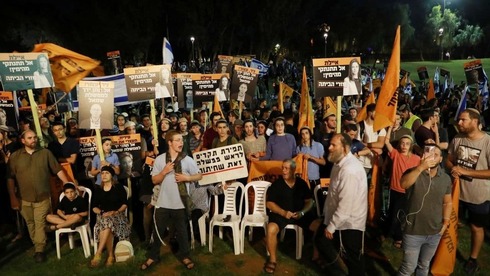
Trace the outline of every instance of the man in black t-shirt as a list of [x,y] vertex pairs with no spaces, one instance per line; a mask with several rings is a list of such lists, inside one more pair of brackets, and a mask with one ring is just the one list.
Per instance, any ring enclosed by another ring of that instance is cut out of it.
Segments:
[[274,273],[277,263],[276,250],[277,252],[277,235],[287,224],[296,224],[307,230],[314,218],[313,212],[309,212],[313,206],[314,201],[307,183],[302,179],[295,176],[296,164],[294,160],[288,159],[283,162],[282,167],[282,176],[284,177],[277,180],[268,188],[267,195],[266,205],[269,211],[269,222],[267,226],[266,241],[267,248],[270,255],[269,259],[264,266],[265,273]]

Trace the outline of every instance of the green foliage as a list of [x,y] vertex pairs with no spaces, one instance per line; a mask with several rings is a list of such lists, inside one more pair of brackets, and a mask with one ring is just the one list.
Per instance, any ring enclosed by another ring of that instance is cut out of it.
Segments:
[[432,8],[432,10],[428,16],[427,21],[426,31],[430,34],[437,46],[442,44],[443,49],[451,49],[455,43],[453,39],[458,29],[461,24],[461,19],[458,15],[447,8],[443,11],[441,10],[441,6],[437,5]]
[[478,25],[466,25],[464,29],[460,29],[459,28],[458,33],[454,38],[454,40],[456,44],[456,46],[461,47],[463,48],[462,57],[463,59],[465,56],[466,50],[470,50],[477,46],[482,41],[484,36],[483,31]]

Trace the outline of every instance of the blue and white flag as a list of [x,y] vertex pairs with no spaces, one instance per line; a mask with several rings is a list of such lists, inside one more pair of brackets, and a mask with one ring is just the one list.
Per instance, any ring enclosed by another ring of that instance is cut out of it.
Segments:
[[174,59],[172,48],[168,40],[164,36],[162,52],[163,60],[163,64],[172,64]]
[[484,69],[482,68],[483,69],[483,73],[484,81],[479,83],[479,88],[482,98],[482,108],[484,111],[488,109],[488,100],[489,96],[488,83],[488,78]]
[[259,70],[259,76],[262,77],[263,75],[267,74],[269,68],[270,67],[259,60],[252,58],[250,65],[251,68],[255,68]]
[[440,75],[440,71],[438,67],[436,67],[434,75],[434,85],[435,93],[438,93],[439,92],[440,82],[439,83]]
[[455,121],[458,122],[459,114],[467,108],[467,99],[466,95],[468,90],[468,86],[466,86],[461,96],[460,102],[454,118]]

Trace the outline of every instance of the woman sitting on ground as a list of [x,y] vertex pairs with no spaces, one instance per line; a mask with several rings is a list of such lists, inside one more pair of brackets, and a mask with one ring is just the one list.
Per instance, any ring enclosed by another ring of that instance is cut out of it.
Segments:
[[100,263],[103,250],[106,248],[108,253],[108,257],[106,262],[106,266],[111,266],[114,262],[114,256],[113,241],[115,236],[120,240],[128,240],[131,232],[130,226],[125,213],[127,206],[127,195],[123,185],[116,185],[113,177],[115,173],[114,169],[110,166],[105,166],[101,168],[101,173],[102,182],[99,188],[95,189],[92,202],[93,211],[97,216],[97,221],[94,228],[94,233],[95,239],[98,243],[97,251],[91,262],[91,267],[97,267]]

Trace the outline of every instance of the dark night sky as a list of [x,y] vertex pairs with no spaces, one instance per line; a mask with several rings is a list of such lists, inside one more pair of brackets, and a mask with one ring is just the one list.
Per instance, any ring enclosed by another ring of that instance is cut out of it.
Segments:
[[[2,3],[0,14],[2,21],[2,31],[0,35],[0,52],[21,51],[29,51],[29,45],[41,42],[51,42],[62,45],[75,51],[97,58],[103,58],[105,52],[118,49],[128,52],[137,49],[151,61],[161,56],[161,39],[169,30],[171,44],[178,59],[186,59],[190,49],[189,37],[194,34],[204,55],[212,56],[217,53],[229,54],[248,53],[263,55],[269,45],[276,41],[283,41],[292,49],[304,50],[311,37],[318,36],[314,28],[325,21],[332,26],[332,36],[328,39],[335,39],[335,27],[352,23],[352,29],[365,28],[369,32],[375,31],[365,26],[364,22],[339,15],[339,11],[350,9],[358,14],[371,9],[383,9],[395,3],[409,3],[411,24],[417,30],[423,27],[425,17],[431,5],[442,4],[443,0],[344,0],[340,2],[335,0],[320,0],[296,1],[294,5],[287,1],[269,0],[265,1],[251,0],[237,0],[222,2],[214,0],[137,0],[71,1],[49,0],[40,1],[28,0],[7,0]],[[478,24],[490,34],[490,1],[476,0],[446,0],[446,8],[457,11],[470,24]],[[257,18],[268,17],[264,24],[250,24],[249,19],[258,22]],[[222,30],[225,36],[233,35],[233,39],[227,40],[218,35]],[[314,51],[323,51],[320,44]],[[392,27],[386,36],[392,37]],[[287,7],[295,10],[288,14]],[[375,16],[389,16],[388,13]]]

